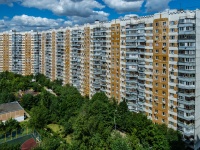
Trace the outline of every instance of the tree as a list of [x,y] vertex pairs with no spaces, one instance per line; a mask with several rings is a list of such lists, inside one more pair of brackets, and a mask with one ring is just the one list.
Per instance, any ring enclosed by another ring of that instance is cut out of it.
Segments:
[[126,137],[122,137],[119,133],[115,133],[112,135],[111,148],[113,150],[132,150],[132,149],[129,145]]
[[25,108],[29,110],[34,106],[35,106],[35,101],[34,97],[30,94],[24,94],[21,99],[21,105]]
[[49,116],[48,109],[42,105],[39,106],[37,106],[32,108],[30,113],[31,115],[30,122],[29,122],[31,127],[40,129],[46,126],[49,121]]

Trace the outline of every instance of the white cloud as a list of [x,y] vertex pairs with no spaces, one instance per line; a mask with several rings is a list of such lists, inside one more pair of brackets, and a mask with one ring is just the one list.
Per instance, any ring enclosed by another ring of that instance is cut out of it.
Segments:
[[121,13],[128,12],[132,12],[140,10],[140,8],[141,8],[144,1],[145,0],[103,0],[107,6],[114,9],[118,12]]
[[58,19],[58,20],[44,18],[31,16],[26,15],[22,15],[20,16],[14,16],[12,20],[13,23],[14,21],[16,25],[32,26],[46,26],[48,25],[54,27],[54,26],[58,26],[60,24],[58,23],[62,21]]
[[72,25],[72,22],[70,21],[66,21],[63,19],[51,19],[39,17],[30,16],[26,15],[23,15],[19,16],[15,16],[10,20],[0,20],[0,32],[3,31],[12,30],[14,29],[18,31],[22,31],[35,30],[33,29],[40,30],[45,30],[51,28],[55,28],[64,27]]
[[10,19],[6,19],[0,20],[0,32],[4,31],[13,30],[21,31],[40,30],[46,30],[52,28],[58,28],[63,27],[72,26],[75,24],[94,23],[95,20],[105,21],[109,20],[108,19],[109,14],[102,11],[93,11],[93,15],[91,15],[88,17],[84,17],[74,16],[68,17],[68,20],[60,19],[53,19],[38,17],[25,15],[25,14],[18,16],[14,16],[14,17]]
[[90,15],[94,15],[93,9],[100,9],[104,8],[104,6],[95,0],[23,0],[22,5],[28,7],[32,7],[40,9],[46,9],[51,11],[55,14],[57,15],[68,16],[74,16],[89,17]]
[[96,19],[97,20],[102,21],[107,21],[108,19],[109,14],[102,11],[95,11],[94,10],[93,15],[91,15],[88,17],[81,17],[77,16],[69,17],[70,20],[75,24],[79,24],[90,23],[94,23]]
[[11,7],[12,7],[14,2],[20,2],[22,0],[0,0],[0,4],[5,4]]
[[162,11],[168,8],[168,5],[171,0],[147,0],[147,1],[145,5],[146,11],[149,12],[155,12]]

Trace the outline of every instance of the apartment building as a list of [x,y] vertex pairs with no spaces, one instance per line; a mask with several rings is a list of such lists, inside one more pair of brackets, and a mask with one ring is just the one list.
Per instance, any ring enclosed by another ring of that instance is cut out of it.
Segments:
[[199,134],[200,136],[200,111],[199,87],[200,61],[200,49],[199,45],[200,35],[200,19],[200,10],[190,11],[172,11],[157,13],[153,15],[140,17],[135,16],[124,19],[118,19],[107,22],[101,22],[97,21],[93,24],[87,24],[80,26],[69,27],[60,29],[37,32],[32,31],[28,32],[21,32],[13,31],[0,33],[0,71],[10,71],[24,75],[40,73],[44,74],[52,80],[58,79],[63,80],[63,84],[69,84],[74,86],[80,91],[82,95],[91,97],[97,92],[104,91],[109,98],[114,97],[117,101],[125,100],[130,111],[143,113],[155,123],[165,123],[171,128],[181,131],[186,142],[195,149],[200,148]]

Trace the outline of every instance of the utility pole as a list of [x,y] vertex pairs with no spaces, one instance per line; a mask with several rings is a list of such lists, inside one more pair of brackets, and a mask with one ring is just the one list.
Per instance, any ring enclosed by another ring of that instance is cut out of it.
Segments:
[[114,118],[115,130],[116,132],[116,126],[115,113],[117,112],[117,108],[114,112]]

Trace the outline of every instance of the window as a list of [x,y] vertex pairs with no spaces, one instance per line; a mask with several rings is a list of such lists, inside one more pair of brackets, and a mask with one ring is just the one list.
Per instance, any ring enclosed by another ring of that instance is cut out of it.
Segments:
[[166,36],[163,36],[163,40],[166,40]]
[[163,124],[165,121],[165,119],[162,119]]
[[166,91],[165,93],[163,90],[162,95],[166,95]]
[[162,112],[162,115],[165,116],[165,112]]
[[159,38],[159,36],[156,36],[155,39],[158,40]]
[[166,54],[166,50],[162,50],[162,53],[165,54]]
[[163,47],[167,46],[166,45],[166,43],[163,43]]
[[163,29],[163,32],[166,32],[166,29]]
[[170,126],[171,125],[173,125],[175,124],[171,121],[169,121]]
[[162,101],[165,102],[165,98],[162,98]]
[[184,27],[180,27],[179,30],[182,31],[184,30]]
[[166,22],[163,22],[163,26],[166,26]]
[[175,36],[170,36],[170,39],[175,39]]
[[156,53],[159,53],[159,50],[156,50]]
[[190,27],[186,27],[187,32],[189,29],[190,31]]
[[158,63],[156,63],[155,66],[158,66]]
[[164,84],[161,86],[164,88],[166,88],[166,85]]
[[166,81],[166,78],[162,78],[162,81]]
[[170,46],[173,47],[175,46],[175,43],[170,43]]
[[162,104],[162,108],[165,109],[165,104]]
[[156,60],[160,59],[159,58],[159,56],[156,56]]
[[170,28],[170,32],[175,32],[175,29],[173,27],[171,30]]
[[163,68],[166,68],[166,64],[163,64]]
[[175,25],[175,21],[170,21],[170,25]]
[[166,74],[166,70],[164,68],[162,71],[162,74]]
[[159,31],[160,30],[156,29],[155,32],[158,33]]
[[166,57],[163,57],[163,61],[166,61]]
[[156,26],[159,26],[159,23],[156,23]]

